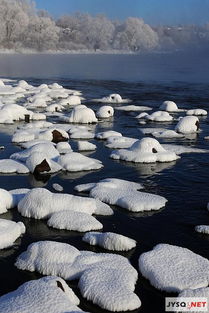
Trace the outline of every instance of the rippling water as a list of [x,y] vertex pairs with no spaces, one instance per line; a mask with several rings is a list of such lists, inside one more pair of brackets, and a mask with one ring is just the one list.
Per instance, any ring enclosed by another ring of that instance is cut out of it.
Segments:
[[[129,258],[132,264],[138,269],[137,261],[140,254],[151,249],[158,243],[167,243],[186,247],[209,259],[209,236],[196,233],[193,228],[199,224],[209,224],[209,212],[205,209],[209,200],[209,154],[185,154],[175,162],[160,164],[137,164],[115,161],[109,158],[111,150],[105,147],[103,141],[92,140],[97,146],[97,150],[89,155],[102,161],[105,167],[98,171],[81,172],[72,174],[57,174],[39,182],[31,175],[20,176],[4,175],[0,176],[0,188],[11,189],[23,187],[29,188],[39,186],[45,187],[54,192],[52,184],[56,182],[62,185],[65,193],[74,193],[73,188],[78,184],[97,181],[107,177],[115,177],[142,183],[145,187],[145,191],[161,195],[169,199],[166,207],[157,212],[141,213],[133,213],[114,207],[115,213],[113,217],[97,217],[104,224],[104,231],[112,231],[126,235],[137,240],[138,244],[136,249],[123,255]],[[34,85],[56,81],[66,87],[82,90],[86,99],[97,98],[113,93],[120,93],[123,97],[132,99],[134,105],[149,105],[156,109],[165,100],[174,100],[181,108],[201,108],[209,110],[209,71],[207,66],[203,71],[206,62],[205,58],[199,60],[199,67],[197,62],[198,57],[194,56],[187,60],[184,55],[181,59],[171,55],[165,56],[157,55],[145,57],[133,56],[60,56],[14,56],[0,56],[0,76],[25,78]],[[19,239],[14,247],[0,252],[0,277],[1,281],[0,290],[1,295],[15,289],[23,282],[40,277],[39,274],[20,271],[14,267],[15,258],[27,248],[28,244],[40,240],[54,240],[71,244],[80,249],[90,249],[97,252],[105,251],[97,247],[91,247],[81,241],[82,234],[77,232],[61,231],[47,227],[46,222],[21,217],[15,208],[0,217],[24,222],[27,229],[26,235]],[[123,135],[137,138],[141,137],[139,129],[145,126],[139,124],[135,118],[137,113],[115,111],[115,117],[96,126],[96,131],[102,131],[112,129],[123,133]],[[164,298],[167,294],[161,292],[150,285],[148,281],[139,275],[136,291],[142,302],[142,306],[139,311],[143,313],[158,312],[164,312]],[[192,139],[179,139],[161,140],[162,143],[173,143],[200,148],[209,149],[209,141],[204,140],[204,136],[209,135],[208,118],[202,118],[200,122],[202,131]],[[20,149],[11,143],[11,136],[16,125],[0,125],[0,145],[6,145],[5,151],[0,151],[0,159],[9,157],[11,153]],[[94,312],[102,312],[102,310],[82,299],[81,307],[87,311]],[[176,123],[151,123],[148,127],[171,127]],[[95,110],[99,105],[88,101],[87,105]],[[76,281],[69,283],[79,295]]]

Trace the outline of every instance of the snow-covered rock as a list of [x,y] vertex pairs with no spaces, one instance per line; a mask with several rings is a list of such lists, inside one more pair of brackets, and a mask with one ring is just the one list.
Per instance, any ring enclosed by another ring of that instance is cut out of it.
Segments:
[[161,110],[169,112],[175,112],[173,113],[177,112],[182,111],[184,110],[179,109],[175,102],[171,101],[164,101],[159,108]]
[[13,201],[13,197],[12,196],[8,191],[4,189],[0,189],[0,214],[7,212],[8,209],[12,208]]
[[97,146],[87,141],[78,141],[77,146],[78,144],[78,151],[92,151],[96,150],[97,147],[95,147]]
[[133,138],[121,136],[110,136],[112,137],[108,137],[106,142],[105,146],[112,149],[124,149],[129,148],[138,140]]
[[0,219],[0,249],[4,249],[12,246],[16,240],[18,238],[23,234],[25,233],[25,227],[23,223],[21,222],[16,222],[18,223],[8,220],[4,219]]
[[129,99],[122,99],[122,97],[118,94],[110,94],[109,96],[98,99],[96,99],[92,100],[96,102],[107,103],[128,103],[132,101]]
[[137,246],[136,245],[136,241],[125,236],[118,234],[110,232],[101,233],[97,232],[88,232],[83,236],[82,240],[90,244],[91,245],[98,245],[103,248],[108,250],[123,251],[127,251],[132,249]]
[[64,229],[68,230],[73,231],[85,232],[93,230],[98,230],[103,228],[103,225],[94,217],[88,214],[81,212],[71,211],[67,210],[69,211],[65,211],[57,212],[52,214],[47,222],[48,226],[58,229]]
[[[96,214],[102,214],[104,207],[104,214],[108,213],[108,211],[111,215],[112,211],[109,207],[109,210],[99,202],[94,199],[83,197],[79,197],[69,194],[65,194],[53,193],[43,188],[35,188],[30,191],[19,201],[18,206],[18,210],[22,215],[26,217],[30,217],[38,219],[43,219],[48,218],[51,214],[56,212],[69,210],[79,212],[91,214],[95,213]],[[5,204],[10,204],[6,202]],[[7,201],[10,199],[6,199]]]
[[153,113],[149,115],[150,114],[147,114],[143,116],[141,115],[140,117],[138,116],[137,118],[144,118],[149,121],[158,122],[168,122],[173,120],[173,118],[168,112],[162,111],[157,111]]
[[96,199],[98,199],[111,205],[116,205],[126,209],[133,212],[147,211],[154,210],[158,210],[163,207],[164,207],[167,201],[164,197],[148,193],[137,191],[143,187],[140,184],[128,181],[112,178],[108,178],[96,183],[78,185],[74,188],[79,192],[86,191],[90,191],[90,196]]
[[94,136],[98,139],[103,140],[109,139],[108,138],[113,136],[116,137],[122,137],[122,134],[118,132],[110,130],[108,131],[107,131],[96,133],[96,136]]
[[59,152],[61,154],[66,154],[72,152],[72,149],[69,143],[67,142],[60,142],[56,144],[56,148]]
[[104,309],[111,311],[124,311],[133,310],[139,308],[141,304],[140,300],[134,292],[136,281],[138,277],[138,272],[134,269],[126,258],[122,256],[113,254],[104,254],[87,251],[80,251],[68,244],[58,242],[46,241],[42,241],[31,244],[26,251],[19,256],[15,264],[19,269],[32,271],[37,271],[44,275],[58,275],[63,278],[69,280],[79,279],[78,286],[83,297],[98,305]]
[[26,165],[30,171],[30,172],[35,174],[54,173],[59,172],[62,168],[63,167],[56,162],[55,162],[51,159],[47,157],[45,153],[38,152],[34,152],[26,158]]
[[143,138],[143,139],[136,141],[130,148],[126,149],[122,149],[117,151],[113,151],[110,157],[114,159],[121,160],[138,163],[144,163],[165,162],[170,162],[178,159],[179,157],[173,152],[168,151],[162,147],[162,146],[156,139],[150,138]]
[[195,230],[200,233],[207,234],[209,234],[209,225],[199,225],[195,227]]
[[90,158],[83,155],[79,153],[75,152],[72,152],[67,154],[59,156],[58,163],[62,166],[63,170],[65,170],[71,172],[83,171],[94,170],[102,168],[103,166],[102,162],[96,159]]
[[197,117],[193,116],[186,116],[179,120],[179,121],[175,128],[175,131],[179,133],[185,134],[194,133],[198,131],[199,129],[199,119]]
[[96,116],[99,118],[108,118],[113,116],[114,114],[114,109],[110,106],[103,106],[99,108],[96,112]]
[[187,115],[203,116],[207,115],[207,111],[203,109],[191,109],[187,111],[186,114]]
[[25,174],[29,173],[29,171],[28,167],[21,163],[17,161],[9,159],[3,159],[1,160],[0,161],[0,173],[9,174],[14,173],[21,174]]
[[158,244],[154,249],[148,252],[142,254],[139,259],[139,268],[143,276],[148,279],[153,286],[161,290],[169,292],[180,292],[186,289],[194,289],[203,287],[207,287],[209,282],[209,261],[201,256],[197,254],[186,248],[184,248],[167,244]]
[[98,121],[93,110],[89,108],[88,108],[84,105],[76,105],[70,113],[68,117],[64,117],[60,118],[61,121],[69,123],[87,124],[91,123],[95,123]]
[[66,283],[61,277],[49,276],[36,280],[28,281],[22,285],[16,290],[0,297],[0,311],[6,313],[50,313],[67,313],[84,312],[78,308],[79,300],[70,287]]

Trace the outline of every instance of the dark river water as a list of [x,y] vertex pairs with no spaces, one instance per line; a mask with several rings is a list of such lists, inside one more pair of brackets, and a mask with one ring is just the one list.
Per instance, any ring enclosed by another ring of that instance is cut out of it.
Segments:
[[[209,224],[209,213],[206,208],[209,197],[209,153],[203,154],[183,154],[180,159],[174,162],[161,164],[137,164],[115,161],[109,158],[111,150],[105,147],[103,141],[90,140],[97,145],[97,150],[89,155],[102,161],[104,165],[103,169],[96,171],[83,172],[53,175],[38,181],[33,175],[0,175],[0,188],[10,189],[19,188],[29,188],[41,186],[53,191],[52,184],[57,183],[62,184],[65,193],[75,193],[73,189],[77,184],[95,182],[107,177],[114,177],[142,183],[146,191],[167,197],[168,201],[165,208],[154,212],[134,214],[114,206],[114,215],[110,217],[97,217],[104,224],[104,231],[113,231],[136,239],[138,243],[136,249],[122,254],[130,259],[133,266],[138,269],[138,259],[141,253],[150,250],[158,243],[167,243],[186,247],[199,254],[209,259],[209,236],[196,233],[194,227],[200,224]],[[16,55],[0,56],[0,77],[14,77],[24,79],[33,84],[57,82],[66,87],[82,90],[86,99],[100,98],[111,93],[120,93],[123,97],[132,99],[134,105],[147,105],[157,109],[164,100],[173,100],[182,108],[201,108],[209,110],[209,66],[208,57],[194,55],[188,56],[177,53],[166,55],[155,54],[146,56],[117,55],[65,55],[61,56],[45,55]],[[105,252],[97,247],[91,247],[81,241],[82,233],[55,230],[47,226],[45,221],[24,218],[14,209],[0,217],[24,222],[28,233],[18,240],[13,248],[0,251],[0,296],[13,290],[26,281],[40,277],[37,273],[17,270],[14,266],[15,259],[30,243],[40,240],[52,240],[69,243],[80,249],[89,249],[96,252]],[[136,292],[142,302],[141,308],[137,311],[143,313],[164,313],[164,306],[165,296],[170,296],[154,288],[139,274]],[[96,131],[113,130],[119,131],[125,136],[141,138],[139,129],[144,126],[139,124],[135,118],[137,113],[116,111],[113,119],[99,123],[96,127]],[[161,143],[169,143],[180,144],[209,150],[209,141],[204,140],[204,136],[209,136],[209,126],[207,118],[201,118],[200,123],[202,132],[192,139],[180,139],[160,140]],[[11,143],[11,136],[16,126],[8,126],[0,125],[0,145],[5,145],[5,150],[0,151],[0,159],[7,158],[19,148]],[[102,312],[101,309],[82,299],[81,308],[90,312]],[[173,127],[175,123],[152,123],[145,127]],[[79,295],[76,281],[68,283],[75,291]],[[87,105],[95,110],[100,104],[93,104],[88,100]],[[70,140],[70,144],[74,145],[74,141]]]

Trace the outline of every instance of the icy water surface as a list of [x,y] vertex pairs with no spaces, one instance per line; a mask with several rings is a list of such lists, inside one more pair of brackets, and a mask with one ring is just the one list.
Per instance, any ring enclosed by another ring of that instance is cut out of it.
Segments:
[[[209,224],[209,213],[206,208],[209,197],[209,153],[203,154],[185,154],[176,162],[157,164],[137,164],[115,161],[109,158],[111,150],[105,147],[103,141],[90,140],[97,145],[97,150],[89,155],[102,161],[104,165],[103,169],[96,171],[52,175],[44,177],[40,180],[35,179],[33,175],[0,175],[0,188],[10,189],[19,188],[44,187],[55,192],[52,187],[52,183],[58,183],[63,186],[65,193],[75,193],[73,189],[75,185],[91,182],[96,182],[103,178],[112,177],[125,179],[142,183],[145,187],[145,191],[164,196],[168,199],[167,206],[159,211],[144,213],[133,213],[114,207],[114,215],[109,217],[96,217],[104,224],[104,231],[112,231],[126,235],[139,241],[136,249],[122,254],[129,258],[134,267],[138,269],[138,258],[141,253],[150,250],[158,243],[167,243],[186,247],[199,254],[209,259],[209,236],[196,233],[193,228],[199,224]],[[106,74],[99,78],[99,74],[93,79],[81,71],[79,63],[78,76],[72,77],[73,73],[59,73],[57,68],[51,79],[38,79],[37,70],[29,75],[23,65],[19,71],[5,72],[5,64],[0,75],[25,78],[32,84],[50,83],[55,81],[66,87],[81,90],[87,99],[100,98],[111,93],[120,93],[123,97],[132,99],[134,105],[147,105],[157,109],[164,100],[174,100],[181,108],[201,108],[209,110],[209,84],[206,79],[207,73],[203,72],[204,79],[198,83],[193,75],[190,79],[188,73],[183,76],[167,65],[167,74],[159,76],[159,80],[145,77],[134,81],[125,80],[122,71],[118,80],[114,76],[107,79]],[[15,259],[30,243],[40,240],[52,240],[69,243],[80,249],[89,249],[96,252],[105,252],[100,247],[91,247],[81,241],[82,233],[57,230],[47,227],[46,222],[22,217],[14,208],[0,217],[22,222],[26,225],[27,233],[21,239],[17,240],[16,245],[12,248],[0,251],[0,295],[13,290],[26,281],[40,277],[40,274],[17,270],[14,266]],[[146,127],[171,127],[176,123],[151,123],[145,126],[139,124],[135,117],[137,113],[129,113],[116,110],[114,118],[102,122],[95,126],[96,132],[100,131],[111,130],[122,132],[124,136],[141,138],[139,128]],[[136,292],[142,302],[142,306],[138,311],[142,313],[164,313],[164,299],[168,294],[161,292],[150,285],[148,281],[139,275]],[[169,143],[180,144],[209,150],[209,141],[204,140],[204,136],[209,136],[209,129],[208,118],[201,118],[200,122],[202,131],[192,139],[179,139],[161,140],[160,143]],[[9,157],[11,153],[20,149],[11,143],[11,136],[17,125],[4,126],[0,124],[0,146],[5,145],[5,150],[0,151],[0,159]],[[91,312],[102,312],[101,309],[82,299],[81,304],[82,309]],[[100,105],[87,101],[88,106],[96,110]],[[68,284],[79,294],[76,281]],[[191,68],[186,70],[191,73],[195,72],[191,63]],[[147,65],[148,72],[156,72]],[[70,140],[70,144],[74,145],[74,141]],[[174,79],[171,78],[173,70]],[[16,67],[20,66],[17,62]],[[127,75],[131,75],[130,71]]]

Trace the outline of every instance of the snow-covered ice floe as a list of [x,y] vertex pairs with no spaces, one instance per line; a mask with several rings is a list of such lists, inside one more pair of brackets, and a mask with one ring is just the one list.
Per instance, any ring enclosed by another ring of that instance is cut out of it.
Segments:
[[59,191],[57,192],[62,192],[64,188],[60,185],[60,184],[54,183],[52,186],[54,190]]
[[17,161],[9,159],[3,159],[1,160],[0,161],[0,173],[9,174],[14,173],[21,174],[25,174],[29,173],[29,171],[28,167],[21,163]]
[[128,105],[127,105],[125,106],[120,106],[115,108],[116,110],[130,112],[134,112],[147,111],[152,110],[152,108],[145,106]]
[[68,313],[83,312],[78,306],[80,301],[73,291],[66,283],[62,278],[53,276],[49,276],[36,280],[28,281],[22,285],[16,290],[0,297],[0,312],[9,313],[51,313]]
[[136,247],[136,241],[132,239],[122,235],[110,232],[101,233],[99,232],[88,232],[83,236],[82,240],[90,244],[91,245],[98,245],[103,248],[108,250],[123,251],[127,251],[132,249]]
[[79,279],[78,286],[82,296],[103,308],[110,311],[124,311],[133,310],[139,308],[141,304],[140,300],[134,292],[135,286],[138,276],[137,272],[125,257],[114,254],[108,254],[96,253],[88,251],[80,251],[68,244],[64,243],[48,241],[41,241],[29,245],[28,249],[19,256],[15,264],[19,269],[31,271],[31,272],[36,271],[44,275],[57,275],[67,280]]
[[163,197],[156,195],[138,191],[143,188],[141,184],[136,183],[119,179],[112,178],[108,178],[95,183],[77,185],[75,188],[78,192],[89,191],[90,196],[96,199],[98,199],[111,205],[116,205],[123,208],[133,212],[149,211],[154,210],[158,210],[166,205],[167,200]]
[[10,220],[2,219],[0,219],[0,249],[4,249],[12,246],[16,240],[18,238],[23,234],[25,233],[25,227],[23,223],[21,222],[17,222],[17,223]]
[[175,152],[172,152],[165,149],[156,139],[152,138],[144,138],[140,140],[137,140],[130,148],[126,149],[122,149],[117,151],[113,151],[110,156],[112,158],[117,160],[121,160],[138,163],[144,163],[165,162],[170,162],[178,159],[179,158],[176,154]]
[[94,217],[89,214],[81,212],[66,210],[67,211],[56,212],[52,214],[47,222],[48,226],[58,229],[64,229],[68,230],[73,231],[85,232],[93,230],[98,230],[103,228],[103,225]]
[[118,94],[110,94],[109,96],[98,99],[93,99],[92,101],[96,102],[107,103],[111,103],[115,104],[120,103],[128,103],[132,101],[129,99],[122,99],[122,97]]
[[207,287],[209,282],[209,261],[203,257],[193,252],[189,249],[167,244],[158,244],[153,250],[144,253],[140,256],[139,261],[139,269],[144,277],[148,279],[153,286],[161,290],[169,292],[180,292],[186,289],[194,289],[203,287]]
[[110,130],[108,131],[107,131],[96,133],[95,137],[98,139],[103,140],[105,140],[109,138],[110,137],[122,137],[122,134],[118,132]]
[[208,115],[207,114],[207,111],[203,109],[191,109],[187,111],[186,114],[187,115],[204,116]]
[[156,122],[168,122],[173,120],[173,118],[168,112],[162,111],[157,111],[150,114],[150,115],[146,113],[142,113],[137,116],[136,117],[136,118],[141,119],[141,118],[149,121]]
[[193,116],[186,116],[182,118],[181,118],[175,128],[175,131],[179,133],[185,134],[194,133],[198,131],[199,129],[199,119],[197,117]]
[[185,136],[182,134],[178,133],[173,130],[165,130],[161,132],[157,132],[157,131],[152,133],[152,137],[153,136],[157,138],[182,138]]
[[120,136],[110,136],[109,138],[108,136],[105,146],[112,149],[125,149],[131,147],[137,140],[138,139],[128,137]]
[[96,145],[91,143],[87,141],[79,141],[77,142],[78,150],[79,151],[92,151],[96,150],[97,146],[96,148]]
[[112,209],[108,206],[94,199],[84,197],[80,197],[69,194],[63,194],[53,193],[43,188],[35,188],[30,191],[19,201],[18,206],[18,211],[24,216],[30,218],[42,219],[49,218],[52,213],[69,210],[79,212],[90,214],[99,214],[110,215],[113,213]]

